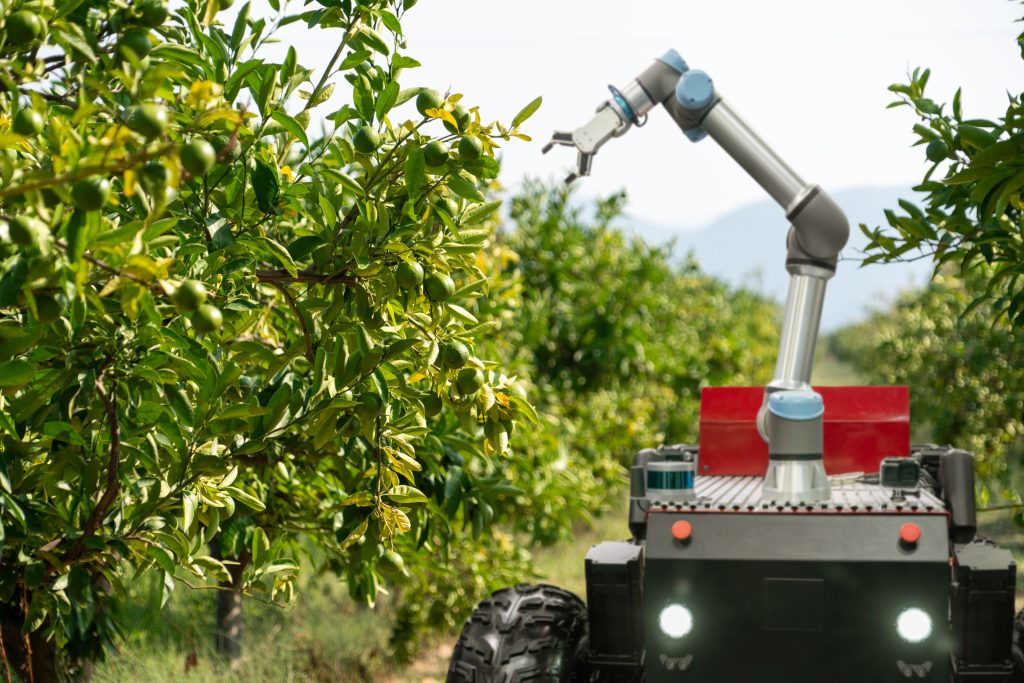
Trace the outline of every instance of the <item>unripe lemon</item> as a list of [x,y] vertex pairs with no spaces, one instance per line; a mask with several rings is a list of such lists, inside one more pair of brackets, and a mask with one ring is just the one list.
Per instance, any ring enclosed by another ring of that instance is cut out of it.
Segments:
[[23,108],[16,113],[12,121],[11,126],[13,132],[26,137],[34,136],[38,134],[43,130],[45,123],[41,114],[30,108]]
[[12,13],[7,19],[5,25],[7,40],[7,44],[16,47],[25,46],[39,39],[43,35],[44,27],[41,17],[30,11],[23,10]]
[[399,265],[396,271],[396,280],[399,286],[405,290],[412,290],[416,288],[423,282],[424,276],[424,271],[422,266],[418,263],[414,261],[402,261]]
[[196,138],[181,147],[179,154],[182,165],[188,173],[194,176],[202,176],[209,172],[216,160],[217,154],[212,144],[201,138]]
[[456,378],[456,384],[459,392],[465,395],[473,394],[483,386],[484,380],[483,374],[479,369],[471,367],[466,367],[459,371]]
[[78,181],[72,187],[71,192],[72,200],[78,208],[84,211],[93,211],[101,209],[106,203],[110,195],[111,189],[110,182],[105,178],[92,177]]
[[140,19],[140,23],[151,28],[156,28],[162,25],[166,20],[169,13],[165,4],[160,0],[143,0],[136,5]]
[[457,128],[447,121],[444,122],[444,126],[449,132],[454,133],[464,132],[468,127],[470,120],[470,114],[461,105],[457,105],[451,113],[458,125]]
[[404,560],[398,553],[393,550],[387,550],[380,558],[378,565],[382,572],[387,573],[401,573],[404,569]]
[[196,309],[191,318],[194,328],[201,333],[207,333],[219,330],[223,324],[223,317],[221,311],[215,306],[208,304],[202,304]]
[[462,368],[468,360],[469,356],[469,351],[465,344],[457,340],[452,340],[442,346],[440,353],[440,359],[443,367],[449,369],[455,369]]
[[433,273],[424,281],[424,289],[427,297],[436,302],[443,302],[452,296],[455,291],[455,286],[451,277],[446,274],[440,273]]
[[942,140],[931,140],[926,147],[926,157],[931,161],[936,163],[948,158],[949,152],[949,146]]
[[427,165],[436,167],[444,165],[449,160],[449,151],[441,141],[433,140],[423,147],[424,158]]
[[165,108],[157,103],[147,103],[130,107],[126,119],[127,127],[150,140],[161,136],[169,124],[169,117]]
[[141,58],[149,54],[152,47],[152,42],[149,36],[149,31],[145,29],[136,29],[125,32],[117,45],[123,54],[126,50],[130,50],[136,57]]
[[363,154],[370,154],[376,151],[382,141],[379,134],[372,126],[362,126],[357,130],[352,139],[353,145],[357,151]]
[[193,311],[206,302],[208,295],[206,288],[202,283],[192,280],[186,280],[176,289],[172,296],[172,301],[180,311],[185,312]]
[[418,111],[422,116],[427,116],[426,109],[440,109],[444,103],[444,98],[437,90],[425,90],[417,95],[415,104]]
[[420,399],[424,409],[424,413],[426,417],[432,417],[438,415],[443,408],[443,402],[441,398],[435,394],[431,394]]
[[483,152],[483,146],[481,141],[475,137],[463,137],[458,144],[458,150],[461,158],[466,161],[474,161],[478,159]]

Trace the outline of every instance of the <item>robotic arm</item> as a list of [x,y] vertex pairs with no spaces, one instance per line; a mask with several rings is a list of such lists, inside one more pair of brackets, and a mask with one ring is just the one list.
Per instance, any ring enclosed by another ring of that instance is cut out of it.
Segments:
[[[766,397],[777,390],[809,390],[826,283],[834,274],[839,253],[850,234],[847,218],[839,207],[819,186],[803,181],[750,127],[717,92],[710,77],[704,71],[692,70],[675,50],[670,50],[621,90],[611,87],[612,97],[600,106],[590,122],[572,132],[555,132],[544,153],[556,145],[572,146],[578,150],[577,170],[567,178],[567,182],[589,175],[594,155],[610,139],[621,136],[633,126],[642,125],[648,112],[660,103],[692,142],[711,136],[782,207],[792,226],[788,235],[786,268],[791,275],[774,378],[766,388]],[[763,407],[757,423],[763,437],[767,437]]]

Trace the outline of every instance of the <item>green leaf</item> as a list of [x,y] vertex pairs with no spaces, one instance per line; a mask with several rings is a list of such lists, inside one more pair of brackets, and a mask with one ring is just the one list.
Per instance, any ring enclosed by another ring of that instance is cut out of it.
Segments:
[[277,169],[261,159],[256,159],[256,165],[252,173],[252,183],[256,196],[257,204],[262,212],[267,213],[275,205],[279,191],[278,173]]
[[262,501],[250,494],[235,486],[222,487],[232,498],[254,511],[261,512],[266,509]]
[[422,194],[425,182],[425,161],[423,152],[421,148],[416,147],[409,153],[405,163],[404,173],[407,191],[410,199],[414,201],[418,200]]
[[470,207],[463,215],[460,222],[462,226],[469,226],[483,222],[495,214],[502,204],[501,199]]
[[394,81],[390,81],[385,87],[377,99],[375,107],[375,113],[378,119],[382,120],[395,104],[399,91],[399,84]]
[[461,176],[456,175],[448,179],[448,186],[459,196],[474,202],[481,202],[485,201],[485,197],[475,185]]
[[266,565],[269,559],[270,543],[266,533],[261,527],[255,527],[253,530],[252,540],[250,548],[254,568],[258,569]]
[[428,498],[419,490],[411,486],[403,485],[399,485],[385,493],[385,497],[399,504],[411,504],[424,503],[428,502]]
[[292,117],[280,110],[276,110],[271,113],[271,118],[280,124],[286,131],[290,133],[307,148],[309,147],[309,142],[305,131],[302,125]]
[[357,30],[356,36],[362,43],[375,50],[387,56],[390,52],[387,44],[381,36],[371,28],[365,25],[360,25]]
[[28,277],[28,264],[26,259],[19,256],[14,261],[7,269],[0,278],[0,308],[5,308],[15,304],[21,291],[22,287],[26,284]]
[[14,360],[0,363],[0,387],[5,387],[18,386],[26,384],[33,379],[35,372],[34,366],[29,362],[22,360]]
[[543,96],[539,96],[525,106],[513,119],[511,124],[512,128],[516,128],[534,114],[541,105],[543,100]]

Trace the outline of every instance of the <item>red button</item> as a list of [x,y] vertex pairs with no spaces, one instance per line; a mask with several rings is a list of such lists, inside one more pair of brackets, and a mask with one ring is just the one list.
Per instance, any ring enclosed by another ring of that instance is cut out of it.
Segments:
[[681,520],[674,523],[672,527],[672,534],[675,539],[679,541],[684,541],[689,540],[692,534],[692,525],[687,521]]
[[900,530],[900,537],[901,541],[909,545],[916,545],[920,539],[922,533],[920,527],[913,523],[905,523]]

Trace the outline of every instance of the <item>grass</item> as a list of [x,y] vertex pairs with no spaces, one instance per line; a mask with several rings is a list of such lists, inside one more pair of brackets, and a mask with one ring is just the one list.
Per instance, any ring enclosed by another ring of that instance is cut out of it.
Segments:
[[[277,683],[320,682],[431,683],[443,681],[455,634],[436,634],[425,643],[418,661],[406,668],[393,667],[386,654],[391,613],[386,601],[373,610],[358,606],[348,598],[343,585],[329,576],[306,578],[295,605],[285,609],[246,602],[245,657],[236,669],[223,664],[211,646],[214,627],[214,595],[209,591],[176,590],[168,606],[158,615],[143,606],[160,586],[146,581],[137,589],[136,605],[126,616],[127,641],[118,653],[96,668],[94,683],[136,683],[186,680],[192,683]],[[591,526],[579,526],[571,542],[535,554],[540,581],[556,584],[584,596],[584,557],[591,546],[601,541],[628,537],[624,511],[596,518]]]

